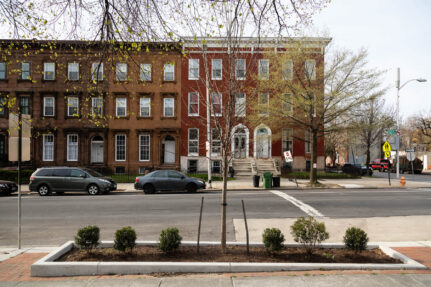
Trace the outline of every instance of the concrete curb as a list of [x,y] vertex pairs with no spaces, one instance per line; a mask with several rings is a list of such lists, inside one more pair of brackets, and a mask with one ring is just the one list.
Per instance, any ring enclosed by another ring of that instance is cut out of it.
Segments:
[[[320,263],[239,263],[223,262],[219,263],[197,262],[54,262],[74,247],[74,241],[69,241],[36,262],[31,267],[31,277],[40,277],[73,276],[106,275],[144,274],[161,272],[174,273],[220,273],[243,272],[264,272],[287,271],[324,270],[388,270],[427,269],[427,267],[384,245],[368,245],[369,249],[380,247],[383,252],[390,256],[401,260],[403,264],[362,264]],[[322,248],[343,248],[344,244],[322,244]],[[136,241],[137,245],[156,245],[157,241]],[[113,247],[113,241],[102,241],[101,247]],[[201,246],[208,245],[219,245],[219,242],[201,242]],[[228,242],[227,245],[245,245],[245,243],[232,242]],[[181,245],[195,245],[197,242],[187,241]],[[262,246],[262,243],[250,243],[251,246]],[[290,247],[298,247],[299,244],[285,244]]]

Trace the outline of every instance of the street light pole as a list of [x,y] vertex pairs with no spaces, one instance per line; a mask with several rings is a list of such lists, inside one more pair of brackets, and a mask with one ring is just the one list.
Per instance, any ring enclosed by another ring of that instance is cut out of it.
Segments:
[[398,144],[396,152],[396,176],[398,180],[399,178],[399,151],[401,143],[400,142],[400,133],[399,128],[400,130],[399,121],[399,96],[400,98],[399,92],[406,84],[412,81],[425,82],[428,80],[421,78],[414,79],[410,79],[400,86],[400,68],[396,68],[396,80],[395,82],[397,90],[396,114],[396,123],[397,127],[396,131],[397,139],[397,144]]
[[210,190],[212,187],[212,176],[211,155],[211,145],[212,147],[211,140],[212,140],[211,135],[211,131],[210,110],[210,99],[209,78],[209,71],[208,67],[207,50],[207,46],[205,43],[203,46],[203,52],[205,68],[205,77],[206,77],[205,81],[206,91],[206,101],[207,123],[207,138],[206,147],[207,157],[208,179],[208,183]]

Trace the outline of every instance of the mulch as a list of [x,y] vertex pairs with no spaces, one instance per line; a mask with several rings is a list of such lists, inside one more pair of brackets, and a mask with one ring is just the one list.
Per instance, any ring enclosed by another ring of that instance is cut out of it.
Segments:
[[274,254],[270,254],[262,247],[250,247],[250,253],[247,255],[245,246],[228,246],[226,253],[222,253],[219,246],[201,246],[198,254],[195,246],[181,246],[174,253],[166,254],[157,249],[157,246],[139,246],[134,248],[132,252],[121,252],[111,248],[98,248],[94,249],[90,252],[75,248],[58,259],[57,261],[64,262],[80,261],[93,262],[97,261],[108,262],[205,262],[249,262],[272,263],[403,263],[399,260],[388,256],[378,248],[364,251],[357,253],[351,250],[335,248],[337,249],[317,248],[311,256],[307,256],[303,248],[284,248],[280,253]]

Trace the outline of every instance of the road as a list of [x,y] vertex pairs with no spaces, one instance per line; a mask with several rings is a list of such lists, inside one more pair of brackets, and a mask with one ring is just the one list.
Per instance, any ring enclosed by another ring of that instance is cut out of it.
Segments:
[[[423,182],[431,182],[431,174],[413,174],[403,173],[405,174],[400,174],[400,177],[403,176],[405,177],[406,181]],[[374,171],[373,173],[373,177],[386,178],[388,178],[388,176],[387,172],[382,172]],[[396,179],[396,173],[391,173],[391,179]]]
[[[22,197],[22,230],[24,246],[35,246],[58,245],[68,240],[72,240],[78,228],[88,225],[98,225],[101,229],[101,239],[112,240],[115,230],[129,225],[136,229],[139,240],[156,240],[163,228],[178,227],[184,240],[196,240],[201,197],[205,197],[201,240],[218,240],[220,227],[220,192],[203,192],[194,194],[182,193],[167,193],[148,195],[141,193],[116,193],[91,197],[83,194],[43,197],[33,194]],[[354,218],[431,215],[431,189],[377,190],[361,190],[325,190],[272,192],[259,190],[247,191],[231,191],[228,195],[228,240],[235,241],[234,219],[243,219],[241,200],[245,201],[248,219],[292,219],[302,216],[319,214],[327,218]],[[0,246],[14,246],[17,240],[17,196],[2,196],[0,200]]]

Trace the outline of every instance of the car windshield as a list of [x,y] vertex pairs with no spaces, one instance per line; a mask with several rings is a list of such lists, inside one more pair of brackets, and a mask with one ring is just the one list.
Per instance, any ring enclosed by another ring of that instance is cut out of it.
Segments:
[[103,177],[103,175],[91,169],[84,168],[86,169],[82,169],[85,171],[89,174],[94,177]]

